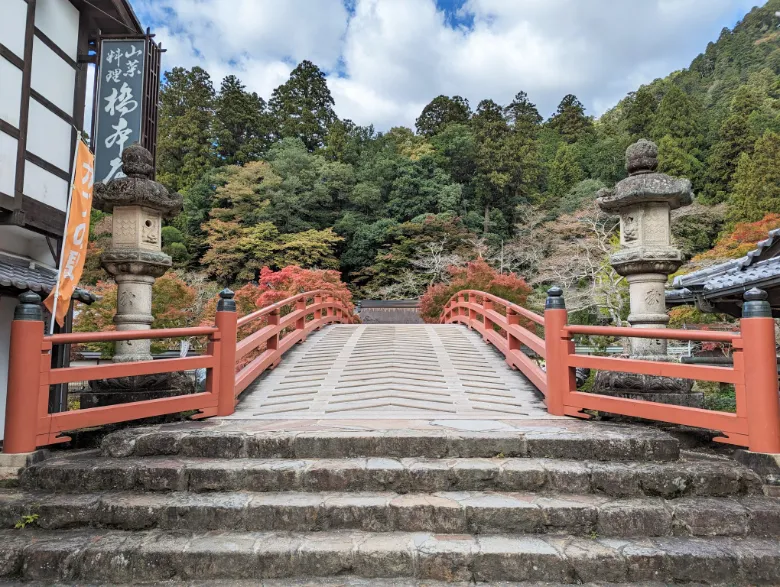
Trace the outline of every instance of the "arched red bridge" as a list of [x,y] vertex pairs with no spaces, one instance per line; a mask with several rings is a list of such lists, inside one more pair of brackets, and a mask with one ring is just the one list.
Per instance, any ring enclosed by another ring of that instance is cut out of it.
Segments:
[[[720,440],[764,453],[780,453],[780,420],[773,320],[760,299],[745,302],[746,314],[738,333],[660,329],[637,329],[569,325],[561,290],[552,288],[543,317],[488,293],[462,290],[447,303],[438,325],[362,325],[341,301],[322,291],[305,292],[238,319],[230,290],[222,292],[214,327],[45,335],[37,295],[24,293],[12,329],[11,358],[4,453],[22,453],[69,439],[65,433],[82,428],[194,410],[199,418],[280,419],[501,419],[588,418],[587,409],[720,431]],[[735,385],[737,406],[735,414],[578,392],[574,376],[575,367],[729,383]],[[49,385],[190,370],[206,369],[206,390],[200,393],[104,407],[48,413]],[[730,343],[733,347],[734,367],[717,367],[576,355],[572,338],[577,335],[626,336]],[[207,337],[207,349],[203,356],[130,363],[52,369],[50,357],[53,345],[153,338]]]

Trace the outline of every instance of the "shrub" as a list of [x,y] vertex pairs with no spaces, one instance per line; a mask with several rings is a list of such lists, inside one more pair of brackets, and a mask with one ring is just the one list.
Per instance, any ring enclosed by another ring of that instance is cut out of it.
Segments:
[[464,267],[451,267],[449,271],[451,278],[449,283],[441,283],[430,286],[420,300],[420,314],[427,323],[438,323],[443,307],[456,292],[466,289],[470,289],[487,292],[524,307],[528,297],[532,290],[525,280],[514,273],[500,274],[482,259],[469,263]]

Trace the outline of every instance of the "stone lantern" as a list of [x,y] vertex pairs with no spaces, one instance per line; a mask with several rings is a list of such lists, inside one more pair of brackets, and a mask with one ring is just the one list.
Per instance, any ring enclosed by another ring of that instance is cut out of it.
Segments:
[[[154,168],[151,153],[140,145],[134,144],[125,149],[122,155],[122,171],[127,176],[95,185],[94,204],[97,209],[113,214],[113,229],[111,247],[101,255],[101,264],[117,283],[117,310],[113,320],[118,331],[151,329],[152,319],[152,287],[156,279],[164,274],[172,265],[171,257],[162,252],[161,233],[162,220],[176,216],[182,208],[183,200],[181,195],[169,192],[164,186],[152,179]],[[165,396],[159,390],[171,386],[169,375],[161,375],[115,379],[93,382],[92,389],[96,396],[111,394],[109,398],[89,398],[87,404],[100,405]],[[113,362],[151,360],[150,339],[117,342]]]
[[[601,190],[597,203],[604,212],[620,215],[620,249],[610,257],[611,264],[617,273],[625,277],[629,285],[630,299],[630,313],[628,320],[632,328],[665,328],[669,321],[665,303],[665,287],[669,275],[677,270],[685,261],[681,251],[672,245],[670,211],[680,207],[690,205],[693,199],[690,180],[675,178],[657,172],[657,148],[654,143],[643,139],[628,147],[626,154],[626,166],[629,176],[617,184],[613,190]],[[685,405],[698,405],[701,400],[700,394],[690,394],[691,382],[680,379],[607,372],[601,372],[597,378],[596,389],[601,393]],[[667,360],[667,340],[631,338],[631,357],[646,360]]]

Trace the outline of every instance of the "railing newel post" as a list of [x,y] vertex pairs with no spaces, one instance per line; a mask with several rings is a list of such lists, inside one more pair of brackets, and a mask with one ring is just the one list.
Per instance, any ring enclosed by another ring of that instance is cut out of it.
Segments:
[[545,330],[546,374],[547,386],[546,403],[549,414],[563,416],[565,411],[564,398],[572,390],[573,376],[567,360],[570,342],[563,332],[567,322],[567,312],[561,288],[553,287],[548,290],[548,295],[545,305],[544,324]]
[[[296,301],[296,305],[295,307],[296,311],[302,311],[304,312],[301,317],[297,318],[295,324],[295,329],[298,331],[304,331],[305,329],[306,308],[307,308],[306,298],[303,297]],[[305,333],[299,342],[303,343],[306,339]]]
[[[314,319],[319,321],[322,317],[322,310],[321,308],[317,308],[314,312]],[[314,296],[314,303],[317,307],[318,306],[322,303],[323,299],[321,294],[318,294]]]
[[234,413],[236,400],[235,387],[235,374],[237,347],[237,322],[238,318],[234,292],[227,287],[220,292],[215,319],[215,325],[220,335],[220,361],[219,380],[216,381],[218,398],[217,416],[228,416]]
[[777,355],[775,337],[775,324],[766,291],[754,288],[744,293],[743,315],[740,325],[741,336],[743,344],[746,410],[748,426],[749,448],[751,452],[780,454],[780,399],[778,392]]
[[[506,332],[507,342],[507,347],[508,351],[520,350],[520,345],[519,340],[511,334],[510,328],[507,328]],[[519,326],[520,322],[520,315],[511,308],[507,307],[507,315],[506,315],[508,327],[515,326]]]
[[487,312],[494,309],[492,300],[491,300],[485,295],[482,301],[483,314],[482,312],[483,320],[483,336],[487,341],[487,334],[493,330],[493,321],[488,317]]
[[[38,412],[41,389],[41,373],[44,336],[44,326],[40,295],[28,291],[19,296],[20,304],[16,306],[11,327],[8,379],[3,450],[5,454],[31,453],[37,449]],[[48,407],[48,396],[45,403]]]
[[327,316],[330,317],[334,317],[335,315],[334,300],[335,300],[334,296],[330,295],[326,296],[326,301],[328,305],[327,308]]

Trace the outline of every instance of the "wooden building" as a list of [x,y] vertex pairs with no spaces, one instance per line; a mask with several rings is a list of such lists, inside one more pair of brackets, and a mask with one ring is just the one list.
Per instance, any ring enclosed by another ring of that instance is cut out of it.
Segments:
[[56,280],[57,259],[63,234],[77,133],[85,129],[85,105],[93,100],[87,96],[89,76],[94,74],[98,39],[105,35],[143,36],[143,30],[128,0],[0,0],[0,439],[4,422],[9,332],[17,294],[29,289],[46,296]]

